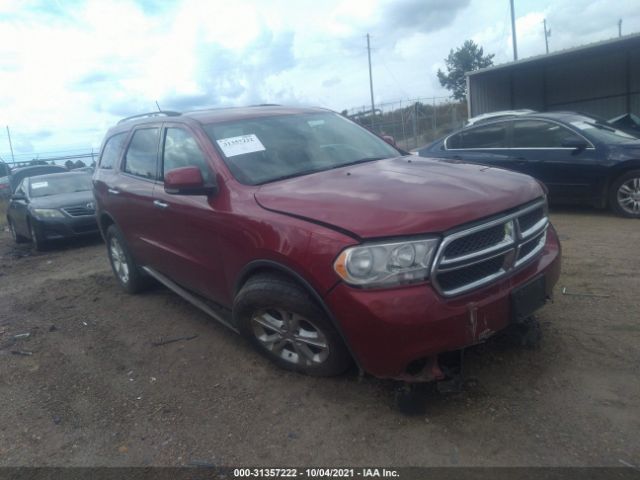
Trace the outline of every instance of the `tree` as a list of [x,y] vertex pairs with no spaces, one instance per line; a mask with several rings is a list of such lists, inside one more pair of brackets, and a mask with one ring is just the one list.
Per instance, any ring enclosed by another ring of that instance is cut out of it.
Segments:
[[65,162],[65,167],[69,170],[73,169],[74,167],[74,162],[70,159]]
[[484,56],[483,48],[479,46],[471,40],[467,40],[461,47],[451,51],[446,59],[444,59],[447,71],[447,75],[439,69],[437,75],[441,85],[452,92],[452,97],[457,100],[466,100],[467,88],[465,72],[481,69],[493,65],[493,60],[494,54],[489,54]]
[[76,160],[76,161],[73,168],[82,168],[86,166],[84,162],[81,160]]

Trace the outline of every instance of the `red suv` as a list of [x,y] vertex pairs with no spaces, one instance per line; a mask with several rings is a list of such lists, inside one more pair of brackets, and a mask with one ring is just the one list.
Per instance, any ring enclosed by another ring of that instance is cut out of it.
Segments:
[[547,216],[545,192],[537,181],[524,175],[490,167],[407,155],[339,114],[323,109],[258,106],[182,113],[162,112],[123,119],[106,134],[94,180],[97,214],[115,276],[124,289],[133,293],[141,290],[151,276],[248,339],[261,352],[282,367],[318,376],[342,373],[353,360],[364,371],[379,377],[418,381],[442,378],[437,355],[481,342],[510,324],[527,318],[549,298],[560,273],[560,244]]

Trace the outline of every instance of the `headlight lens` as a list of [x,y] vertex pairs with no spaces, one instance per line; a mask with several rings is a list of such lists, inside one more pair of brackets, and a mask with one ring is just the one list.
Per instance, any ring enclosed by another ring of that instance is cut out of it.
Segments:
[[366,244],[345,249],[338,257],[334,263],[334,269],[343,280],[349,284],[363,286],[385,286],[420,281],[426,279],[429,275],[431,263],[439,241],[434,238],[395,242],[385,242]]
[[55,209],[50,209],[34,208],[33,210],[33,214],[38,217],[41,218],[62,218],[64,217],[63,213],[59,210]]

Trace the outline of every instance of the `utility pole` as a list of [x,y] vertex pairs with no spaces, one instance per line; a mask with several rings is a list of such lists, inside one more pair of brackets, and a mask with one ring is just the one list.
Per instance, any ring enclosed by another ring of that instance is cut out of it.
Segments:
[[6,126],[6,128],[9,144],[11,152],[12,160],[13,163],[15,163],[15,159],[13,150],[12,145],[10,133],[9,126]]
[[370,85],[371,107],[371,126],[374,126],[375,109],[374,98],[373,87],[372,76],[371,57],[370,40],[370,36],[368,32],[366,36],[367,40],[368,59],[369,75]]
[[516,29],[515,19],[514,6],[514,0],[510,0],[511,19],[512,29],[513,51],[514,61],[518,60],[517,48]]
[[545,44],[546,50],[546,54],[550,53],[549,52],[548,38],[551,36],[551,29],[547,30],[546,21],[546,19],[543,20],[544,28]]
[[621,31],[622,23],[622,19],[619,19],[618,22],[618,33],[620,38],[622,35],[622,29]]

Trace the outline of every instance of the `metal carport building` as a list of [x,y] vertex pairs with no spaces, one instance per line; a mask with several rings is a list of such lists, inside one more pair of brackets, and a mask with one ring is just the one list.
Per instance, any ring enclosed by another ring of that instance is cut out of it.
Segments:
[[539,111],[568,110],[589,113],[609,118],[626,113],[640,114],[640,33],[570,49],[524,59],[467,73],[468,96],[467,100],[470,117],[489,112],[512,109],[529,108]]

